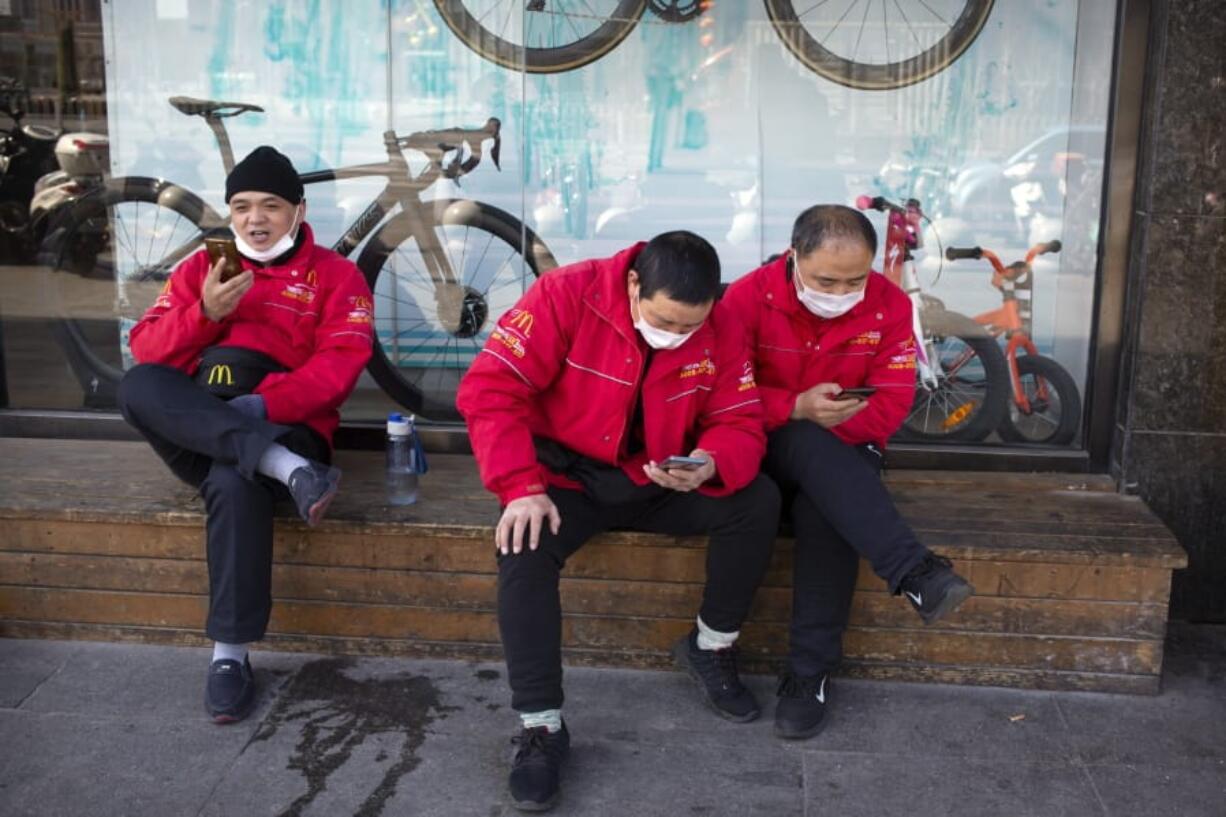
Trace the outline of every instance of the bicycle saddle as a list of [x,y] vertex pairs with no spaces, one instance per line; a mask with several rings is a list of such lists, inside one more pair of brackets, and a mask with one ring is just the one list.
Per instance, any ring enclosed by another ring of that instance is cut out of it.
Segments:
[[199,115],[206,116],[213,114],[220,116],[235,116],[247,111],[260,112],[265,111],[262,107],[243,103],[207,100],[181,96],[174,96],[169,99],[170,104],[179,111],[187,115]]

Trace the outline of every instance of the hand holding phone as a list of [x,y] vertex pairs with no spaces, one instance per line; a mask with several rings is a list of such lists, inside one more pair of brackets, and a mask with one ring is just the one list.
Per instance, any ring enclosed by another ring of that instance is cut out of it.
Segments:
[[704,458],[674,455],[667,458],[660,464],[660,467],[666,470],[695,470],[705,465],[709,461]]
[[241,273],[242,269],[241,257],[233,239],[227,238],[214,237],[205,239],[205,245],[210,257],[211,265],[215,265],[221,258],[225,258],[226,262],[220,273],[220,282],[225,283]]
[[846,388],[833,397],[834,400],[845,400],[855,398],[862,398],[866,399],[877,391],[877,387],[868,386],[858,387]]

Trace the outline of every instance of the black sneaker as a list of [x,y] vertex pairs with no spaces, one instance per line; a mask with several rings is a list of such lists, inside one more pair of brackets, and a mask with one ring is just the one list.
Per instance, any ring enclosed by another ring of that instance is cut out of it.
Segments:
[[212,662],[208,674],[205,693],[206,711],[215,723],[224,724],[239,721],[246,717],[255,701],[256,683],[249,661],[245,659],[242,663],[231,659],[223,659]]
[[775,715],[775,731],[780,737],[788,739],[804,739],[817,735],[826,725],[825,717],[830,687],[829,675],[825,673],[808,677],[798,675],[788,670],[781,676],[777,694],[778,700]]
[[316,462],[310,462],[309,466],[299,467],[291,473],[287,486],[301,517],[310,527],[319,524],[338,489],[341,475],[340,469]]
[[550,733],[546,727],[526,728],[511,741],[518,747],[515,753],[509,778],[509,790],[513,805],[519,810],[536,812],[550,810],[557,801],[560,785],[560,770],[569,752],[570,740],[568,731],[564,722],[558,732]]
[[899,588],[922,618],[925,624],[930,624],[957,608],[974,593],[973,587],[964,579],[955,573],[949,560],[931,553],[904,577]]
[[672,654],[678,667],[684,670],[698,683],[706,701],[715,712],[726,719],[740,723],[752,721],[759,717],[760,709],[753,695],[740,681],[736,664],[737,651],[735,646],[719,650],[701,650],[697,645],[697,628],[674,644]]

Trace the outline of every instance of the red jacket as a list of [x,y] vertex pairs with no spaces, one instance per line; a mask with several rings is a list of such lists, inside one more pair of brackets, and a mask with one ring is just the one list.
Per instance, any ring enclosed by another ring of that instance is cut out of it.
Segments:
[[243,347],[269,355],[290,371],[268,374],[255,390],[264,398],[268,419],[279,424],[305,423],[330,442],[339,421],[338,408],[352,390],[371,353],[372,303],[370,291],[354,264],[331,250],[315,245],[310,227],[304,223],[305,240],[289,261],[279,266],[261,267],[244,259],[244,269],[255,269],[255,281],[234,312],[218,323],[203,316],[201,301],[202,284],[210,266],[208,254],[202,250],[185,259],[173,273],[160,296],[131,331],[130,342],[133,355],[139,362],[162,364],[194,375],[204,349],[214,345]]
[[[642,464],[700,448],[712,452],[718,476],[699,490],[711,495],[729,494],[743,488],[756,476],[765,448],[760,399],[739,327],[727,327],[711,318],[678,349],[655,351],[644,378],[645,345],[632,323],[625,279],[642,243],[607,259],[580,262],[551,271],[540,278],[503,317],[460,384],[456,402],[466,420],[483,481],[504,505],[517,497],[545,492],[547,484],[576,487],[575,483],[542,467],[537,460],[532,435],[550,438],[579,453],[622,469],[637,484],[648,483]],[[641,383],[645,450],[627,458],[625,444]]]
[[874,442],[883,446],[909,413],[914,399],[916,368],[911,302],[905,294],[882,275],[874,273],[868,276],[864,300],[842,316],[830,320],[817,317],[801,304],[783,256],[751,272],[731,285],[716,309],[738,316],[746,328],[765,408],[767,431],[787,423],[798,394],[821,382],[834,382],[845,388],[867,385],[878,386],[878,391],[868,399],[868,407],[831,430],[847,444]]

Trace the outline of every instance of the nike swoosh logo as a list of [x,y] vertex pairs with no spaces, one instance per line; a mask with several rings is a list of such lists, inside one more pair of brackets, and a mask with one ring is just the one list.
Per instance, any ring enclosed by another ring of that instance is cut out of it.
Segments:
[[914,594],[908,591],[904,591],[906,596],[912,600],[914,604],[918,606],[922,606],[922,594]]
[[819,689],[819,690],[815,696],[818,702],[824,704],[825,702],[825,698],[824,689],[826,678],[827,677],[823,676]]

